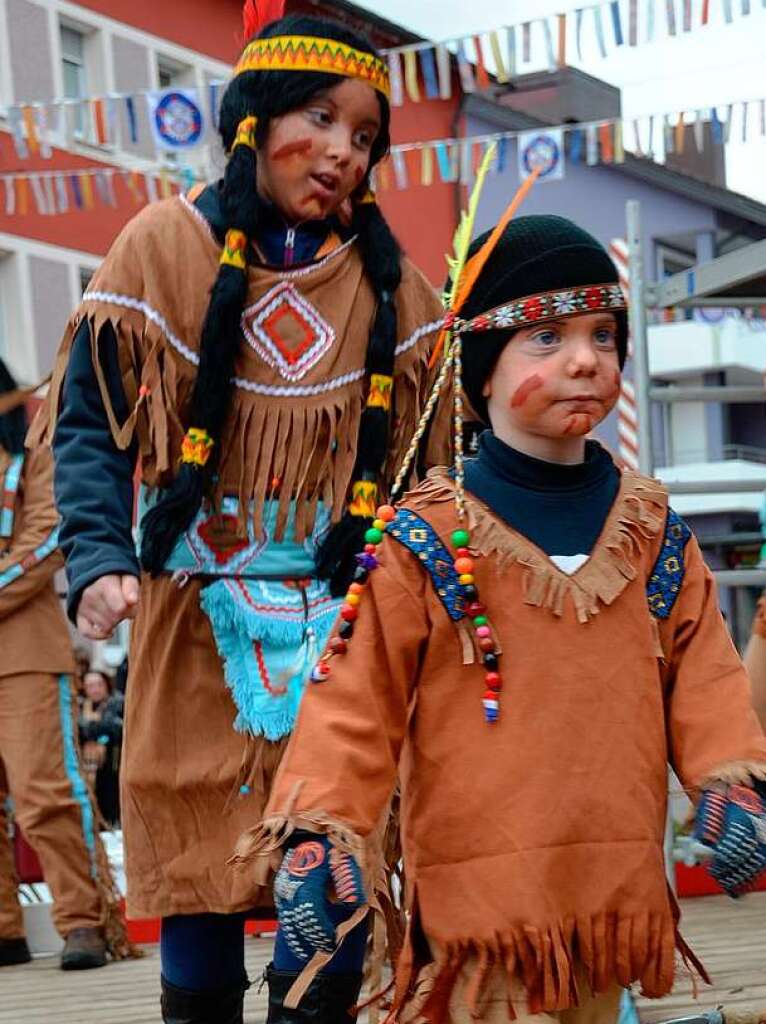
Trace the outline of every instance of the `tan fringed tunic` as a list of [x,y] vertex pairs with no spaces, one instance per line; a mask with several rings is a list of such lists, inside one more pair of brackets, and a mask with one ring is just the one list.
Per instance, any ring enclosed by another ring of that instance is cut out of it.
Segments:
[[[129,917],[241,911],[270,898],[270,892],[225,865],[238,834],[261,815],[283,744],[245,736],[232,728],[237,711],[225,683],[209,620],[200,609],[200,581],[192,579],[181,589],[167,576],[142,580],[138,616],[132,634],[122,770],[122,814],[126,845]],[[276,540],[282,538],[292,501],[296,509],[294,538],[299,544],[310,536],[320,500],[338,521],[348,501],[360,421],[368,386],[364,360],[376,304],[356,246],[336,239],[313,265],[283,271],[251,266],[231,410],[222,439],[218,494],[238,497],[241,521],[250,505],[256,536],[260,530],[265,499],[277,496]],[[115,445],[124,450],[137,441],[140,479],[149,488],[169,482],[179,461],[198,362],[199,336],[222,251],[201,211],[184,196],[149,205],[124,229],[97,273],[69,324],[56,362],[47,409],[33,431],[53,436],[72,341],[83,320],[89,325],[93,362]],[[427,363],[443,310],[436,293],[420,272],[404,259],[402,286],[397,290],[398,337],[393,390],[395,414],[388,479],[412,435],[427,393]],[[100,328],[108,321],[116,331],[121,378],[130,411],[125,423],[117,421],[99,359]],[[246,777],[250,791],[240,797],[238,784]],[[236,549],[237,536],[217,540]]]
[[[297,826],[324,832],[365,859],[365,844],[401,770],[401,816],[411,925],[398,965],[393,1019],[446,1021],[451,991],[465,964],[477,968],[467,987],[477,1017],[485,991],[505,977],[509,1001],[518,981],[525,986],[530,1012],[567,1010],[588,994],[578,991],[578,974],[597,993],[637,981],[648,996],[660,997],[672,989],[676,949],[694,961],[675,928],[677,911],[667,886],[663,860],[668,760],[691,792],[711,779],[766,774],[766,741],[751,709],[748,682],[718,609],[714,583],[692,536],[681,552],[665,549],[667,495],[658,482],[624,472],[616,499],[590,559],[573,575],[564,574],[546,555],[469,495],[467,508],[477,587],[499,647],[503,686],[498,723],[484,722],[484,671],[470,626],[449,616],[451,534],[458,526],[450,479],[435,473],[407,498],[397,521],[400,537],[385,535],[346,655],[332,659],[329,679],[306,694],[262,824],[242,838],[238,856],[257,871],[280,860],[282,840]],[[663,591],[648,599],[647,582],[658,577],[671,581]]]

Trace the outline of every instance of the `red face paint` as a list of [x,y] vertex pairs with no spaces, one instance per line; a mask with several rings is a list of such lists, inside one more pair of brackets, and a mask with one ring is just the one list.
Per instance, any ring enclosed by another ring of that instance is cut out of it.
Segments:
[[524,381],[522,383],[512,396],[511,404],[511,408],[517,408],[523,405],[531,394],[543,386],[544,382],[542,378],[537,374],[533,374]]
[[282,160],[298,154],[307,154],[313,149],[312,139],[304,138],[287,143],[277,149],[272,155],[272,159],[278,160]]

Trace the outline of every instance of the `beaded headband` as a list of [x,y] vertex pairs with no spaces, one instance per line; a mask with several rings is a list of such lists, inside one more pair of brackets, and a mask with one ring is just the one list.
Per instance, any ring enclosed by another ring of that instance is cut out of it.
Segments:
[[621,285],[613,283],[607,283],[545,292],[520,298],[496,307],[469,320],[462,319],[457,316],[447,315],[445,326],[454,335],[498,329],[518,329],[550,320],[589,313],[624,311],[628,309]]
[[356,79],[370,85],[386,97],[390,99],[390,83],[387,63],[371,53],[362,51],[342,42],[327,38],[291,35],[255,39],[246,46],[234,71],[235,76],[249,71],[284,71],[323,72]]

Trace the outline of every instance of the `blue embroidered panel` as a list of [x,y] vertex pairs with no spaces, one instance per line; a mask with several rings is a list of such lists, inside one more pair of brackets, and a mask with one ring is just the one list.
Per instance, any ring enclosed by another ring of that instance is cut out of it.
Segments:
[[451,619],[457,621],[465,616],[465,601],[458,575],[454,567],[454,559],[429,523],[408,509],[399,509],[395,519],[385,534],[392,537],[415,554],[430,576],[435,590]]
[[684,549],[691,536],[691,530],[678,514],[669,508],[662,547],[646,587],[646,593],[650,611],[657,619],[667,619],[671,613],[682,584],[685,570],[684,559]]

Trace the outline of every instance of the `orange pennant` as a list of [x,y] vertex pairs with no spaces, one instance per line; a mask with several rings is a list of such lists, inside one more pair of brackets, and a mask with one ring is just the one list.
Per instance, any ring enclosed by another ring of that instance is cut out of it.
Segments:
[[34,155],[39,152],[39,141],[37,131],[36,121],[33,108],[25,105],[22,109],[22,115],[27,134],[28,145],[30,153]]
[[89,210],[94,207],[94,201],[93,188],[90,174],[86,173],[82,173],[79,177],[83,200],[84,208]]
[[614,153],[612,131],[611,125],[607,123],[599,126],[599,138],[601,149],[601,157],[603,163],[612,163],[614,158]]
[[16,179],[17,193],[17,211],[22,216],[28,214],[29,204],[29,185],[26,177],[20,177]]

